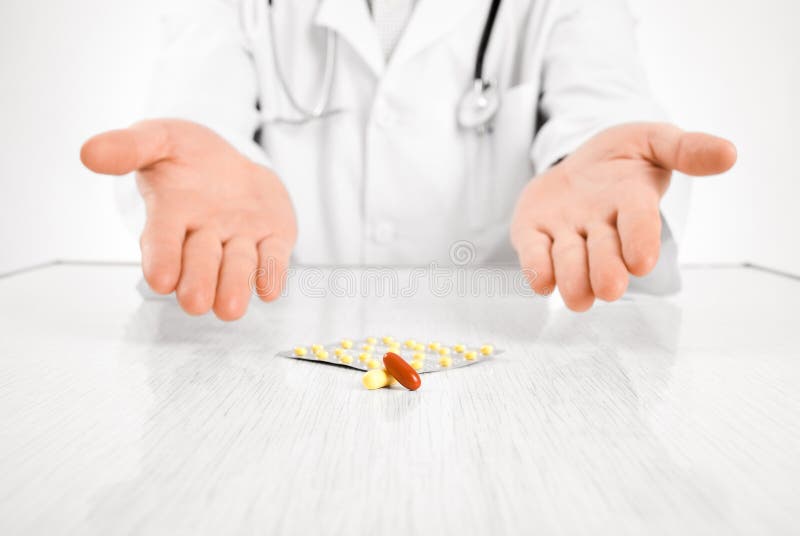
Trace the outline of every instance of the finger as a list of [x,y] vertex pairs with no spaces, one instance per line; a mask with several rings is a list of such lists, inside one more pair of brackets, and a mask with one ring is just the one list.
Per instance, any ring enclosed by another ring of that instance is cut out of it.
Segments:
[[660,249],[661,219],[657,203],[641,203],[624,205],[620,207],[617,218],[617,228],[620,239],[624,262],[629,272],[636,276],[643,276],[649,273],[655,266],[658,260]]
[[235,237],[224,244],[217,290],[214,305],[215,314],[221,319],[227,321],[236,320],[245,314],[251,294],[250,280],[257,267],[258,259],[255,244],[250,240],[243,238]]
[[537,294],[548,295],[554,290],[555,282],[551,253],[552,239],[545,233],[531,229],[523,232],[524,236],[517,240],[516,246],[521,268],[530,286]]
[[221,242],[215,233],[203,229],[196,231],[190,232],[184,243],[183,250],[181,276],[177,288],[177,297],[180,304],[187,313],[196,315],[204,314],[210,310],[214,302],[222,252]]
[[729,141],[709,134],[686,132],[672,125],[660,124],[647,125],[646,139],[648,147],[646,156],[659,166],[669,170],[677,170],[688,175],[701,176],[723,173],[733,167],[737,159],[736,147]]
[[145,280],[154,291],[161,294],[168,294],[174,291],[180,277],[181,267],[182,248],[186,232],[184,224],[174,217],[148,215],[140,240],[140,246],[142,258],[142,268]]
[[80,157],[83,164],[92,171],[99,173],[115,175],[123,175],[139,169],[143,169],[169,157],[171,150],[169,122],[162,120],[151,120],[138,123],[126,129],[108,131],[97,135],[86,141],[82,147]]
[[591,289],[585,239],[574,232],[565,232],[556,236],[552,248],[553,263],[556,283],[566,305],[571,309],[579,312],[588,310],[594,302],[594,296]]
[[268,302],[277,299],[285,286],[292,246],[286,241],[274,235],[260,241],[258,245],[258,251],[259,263],[256,281],[256,291],[261,299]]
[[598,298],[607,301],[613,301],[618,299],[624,294],[628,284],[628,275],[626,266],[623,261],[619,236],[614,226],[607,223],[601,223],[588,228],[587,245],[590,282],[593,294]]

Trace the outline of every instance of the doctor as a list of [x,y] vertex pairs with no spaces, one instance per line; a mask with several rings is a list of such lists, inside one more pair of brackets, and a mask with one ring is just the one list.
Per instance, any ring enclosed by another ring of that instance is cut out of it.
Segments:
[[685,213],[689,184],[676,181],[668,191],[673,169],[691,176],[726,172],[737,159],[733,144],[710,135],[686,132],[666,123],[650,96],[636,50],[632,19],[624,0],[254,0],[250,1],[196,0],[173,5],[165,18],[166,47],[155,76],[152,119],[90,138],[81,151],[82,162],[96,172],[119,175],[134,171],[146,218],[141,238],[143,275],[158,293],[174,292],[188,314],[202,314],[212,309],[223,320],[243,316],[250,296],[249,276],[261,267],[258,285],[266,301],[279,296],[277,281],[290,262],[360,264],[416,264],[447,262],[451,244],[466,240],[473,244],[477,263],[502,263],[518,258],[536,292],[547,294],[557,286],[568,307],[586,311],[596,299],[617,300],[631,283],[653,293],[678,289],[676,246]]

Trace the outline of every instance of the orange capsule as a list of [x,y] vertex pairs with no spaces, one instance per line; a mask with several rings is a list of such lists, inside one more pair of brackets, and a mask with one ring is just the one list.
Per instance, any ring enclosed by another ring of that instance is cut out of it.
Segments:
[[415,369],[400,356],[392,352],[387,352],[383,358],[384,365],[387,371],[393,377],[403,386],[412,391],[418,389],[421,385],[421,378]]

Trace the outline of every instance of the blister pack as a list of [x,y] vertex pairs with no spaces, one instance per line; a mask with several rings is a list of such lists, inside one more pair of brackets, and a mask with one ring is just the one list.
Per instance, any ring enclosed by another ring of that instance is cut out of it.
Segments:
[[388,351],[402,356],[418,373],[427,373],[463,367],[488,359],[503,352],[489,343],[477,346],[457,343],[450,345],[434,342],[424,343],[410,338],[401,343],[389,335],[381,338],[371,337],[356,340],[344,339],[337,343],[325,344],[313,344],[309,346],[298,346],[291,350],[279,352],[279,356],[290,358],[333,363],[364,371],[383,368],[382,358]]

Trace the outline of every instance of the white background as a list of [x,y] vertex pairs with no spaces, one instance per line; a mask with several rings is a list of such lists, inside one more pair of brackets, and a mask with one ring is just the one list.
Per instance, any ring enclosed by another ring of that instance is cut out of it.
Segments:
[[[0,273],[54,259],[138,260],[137,237],[123,225],[116,209],[112,184],[115,178],[95,176],[82,168],[77,157],[82,140],[100,130],[124,126],[141,117],[153,62],[158,49],[158,1],[84,0],[80,2],[2,0],[0,10]],[[796,208],[800,178],[795,159],[800,110],[795,100],[800,93],[800,3],[796,0],[631,0],[640,19],[640,43],[654,91],[679,125],[692,130],[707,130],[730,138],[739,146],[740,159],[736,168],[725,177],[697,179],[682,254],[683,262],[755,262],[800,274]]]

